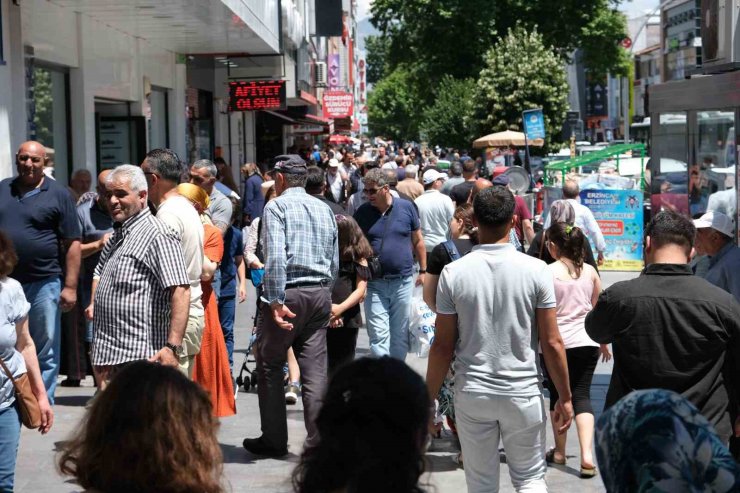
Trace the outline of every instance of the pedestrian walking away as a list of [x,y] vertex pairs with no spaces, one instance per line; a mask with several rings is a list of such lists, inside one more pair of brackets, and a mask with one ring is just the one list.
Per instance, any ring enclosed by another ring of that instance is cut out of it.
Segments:
[[465,475],[469,492],[497,491],[499,487],[499,441],[502,440],[513,485],[517,491],[546,491],[545,432],[546,417],[537,360],[537,347],[541,347],[548,370],[559,393],[553,420],[559,433],[565,433],[574,418],[565,349],[556,323],[556,302],[552,275],[545,263],[519,252],[509,242],[509,234],[514,224],[515,199],[509,190],[501,187],[491,187],[478,192],[473,204],[479,242],[470,253],[444,267],[440,277],[436,300],[437,315],[434,341],[430,351],[427,372],[427,386],[430,399],[436,398],[455,353],[455,411],[457,427],[465,461]]
[[305,161],[297,155],[282,155],[275,158],[275,189],[278,196],[266,205],[262,216],[263,226],[262,230],[265,261],[264,289],[261,297],[264,303],[261,310],[262,324],[258,346],[261,363],[258,378],[258,390],[262,435],[258,438],[245,438],[243,447],[255,455],[282,456],[287,454],[288,439],[285,402],[283,390],[283,369],[288,348],[292,347],[301,370],[304,416],[307,433],[306,445],[311,446],[319,439],[315,422],[327,377],[326,331],[331,313],[331,285],[338,272],[338,250],[336,221],[330,208],[305,192],[307,169]]

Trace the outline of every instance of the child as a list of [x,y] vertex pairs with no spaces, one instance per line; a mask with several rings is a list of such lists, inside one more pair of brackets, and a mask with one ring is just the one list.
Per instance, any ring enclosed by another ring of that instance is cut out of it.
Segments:
[[340,263],[338,277],[335,282],[332,293],[332,311],[327,336],[328,365],[330,375],[340,364],[354,359],[359,328],[362,324],[362,319],[359,303],[364,300],[369,274],[367,259],[374,254],[372,249],[359,226],[352,217],[343,215],[336,215],[338,230],[338,238]]

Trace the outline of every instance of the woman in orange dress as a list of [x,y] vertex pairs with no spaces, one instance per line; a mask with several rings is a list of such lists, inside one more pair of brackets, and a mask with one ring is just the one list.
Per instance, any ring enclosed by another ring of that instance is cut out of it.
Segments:
[[191,201],[198,212],[204,224],[204,261],[203,274],[201,278],[202,298],[205,313],[204,320],[204,328],[200,351],[194,362],[193,380],[201,385],[210,395],[214,415],[219,418],[236,414],[234,391],[226,346],[218,316],[217,301],[211,285],[211,280],[223,254],[224,247],[220,230],[211,223],[209,218],[204,213],[210,202],[207,194],[201,187],[187,183],[178,185],[177,189],[180,194]]

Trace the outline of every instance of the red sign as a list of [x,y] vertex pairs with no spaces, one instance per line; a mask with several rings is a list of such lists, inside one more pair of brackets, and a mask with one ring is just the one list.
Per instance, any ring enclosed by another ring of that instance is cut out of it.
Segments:
[[620,220],[596,220],[604,236],[622,236],[624,233],[624,222]]
[[624,48],[629,49],[632,45],[632,40],[628,37],[626,38],[624,38],[621,42],[621,44]]
[[350,93],[341,91],[325,91],[323,97],[323,108],[324,116],[331,119],[345,118],[351,116],[353,113],[354,96]]
[[230,94],[229,107],[229,112],[240,111],[273,110],[285,109],[287,104],[285,80],[261,80],[257,81],[237,81],[229,82],[229,90]]

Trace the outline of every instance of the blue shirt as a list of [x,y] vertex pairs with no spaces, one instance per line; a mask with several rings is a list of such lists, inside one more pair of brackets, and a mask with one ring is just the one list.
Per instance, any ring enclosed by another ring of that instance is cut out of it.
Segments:
[[265,258],[264,292],[262,298],[267,303],[277,302],[284,303],[285,297],[285,289],[299,284],[329,282],[336,278],[339,265],[337,225],[334,214],[328,206],[317,199],[307,194],[304,188],[293,187],[287,189],[278,197],[272,200],[265,206],[262,217],[262,242]]
[[224,234],[224,252],[219,269],[221,274],[220,289],[220,297],[236,297],[237,275],[237,267],[235,261],[235,257],[243,255],[242,244],[242,233],[240,229],[231,226]]
[[243,206],[243,213],[249,215],[251,220],[261,217],[263,209],[265,204],[261,189],[261,186],[264,180],[256,173],[246,179]]
[[375,254],[380,256],[380,260],[385,277],[407,277],[413,274],[414,261],[411,237],[412,233],[420,228],[420,222],[418,214],[412,202],[396,198],[389,209],[383,214],[368,202],[359,207],[354,217],[370,242]]
[[[82,242],[86,244],[100,239],[107,233],[113,233],[113,221],[109,214],[99,206],[97,196],[93,196],[88,200],[78,204],[76,210],[81,232]],[[82,290],[89,293],[91,289],[94,271],[100,257],[101,252],[97,252],[82,260],[82,268],[80,274],[82,281],[81,286]]]
[[736,300],[740,301],[740,249],[730,241],[716,254],[710,258],[709,264],[709,268],[704,277],[710,283],[728,292],[734,296]]
[[44,178],[41,186],[21,196],[15,178],[8,178],[0,182],[0,227],[13,242],[19,260],[12,276],[22,284],[38,281],[60,276],[62,271],[63,240],[80,239],[80,230],[73,199],[68,189],[50,178]]

